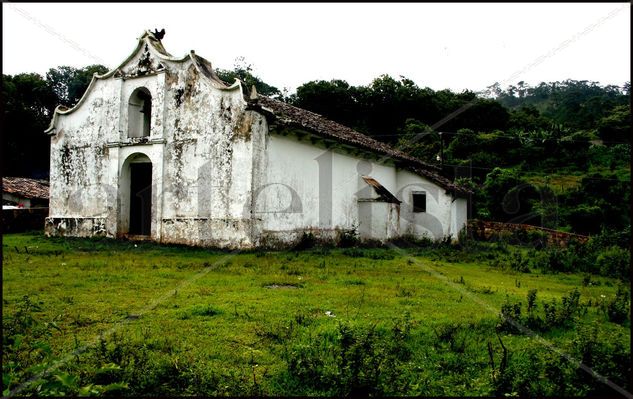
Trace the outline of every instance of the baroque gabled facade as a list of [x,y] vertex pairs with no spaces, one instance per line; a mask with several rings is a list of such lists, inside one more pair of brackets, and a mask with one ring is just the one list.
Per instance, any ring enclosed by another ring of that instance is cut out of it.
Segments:
[[236,248],[293,244],[307,232],[324,239],[338,239],[344,234],[358,234],[361,239],[385,240],[403,235],[440,239],[449,236],[455,238],[466,225],[467,192],[440,175],[437,168],[319,115],[258,94],[238,80],[229,86],[219,78],[209,62],[192,51],[181,59],[170,55],[156,36],[148,31],[139,38],[137,48],[120,66],[103,75],[95,75],[81,100],[72,108],[57,107],[47,132],[51,137],[50,214],[46,222],[47,235],[128,237],[150,239],[158,242]]

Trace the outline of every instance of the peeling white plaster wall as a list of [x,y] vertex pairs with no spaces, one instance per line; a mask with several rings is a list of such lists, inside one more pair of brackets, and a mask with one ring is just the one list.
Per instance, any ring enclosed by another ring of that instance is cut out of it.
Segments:
[[[140,77],[136,73],[139,61],[146,53],[142,49],[114,74],[95,80],[77,108],[57,115],[51,140],[51,181],[50,214],[45,228],[48,235],[101,236],[117,237],[127,234],[129,224],[130,190],[129,163],[142,159],[152,162],[151,238],[159,242],[238,248],[279,243],[290,244],[308,230],[325,238],[336,238],[344,231],[363,231],[363,238],[388,239],[402,234],[429,235],[435,238],[456,234],[466,221],[466,200],[455,200],[441,188],[422,177],[370,158],[364,153],[338,147],[328,149],[313,137],[303,138],[271,132],[264,114],[248,109],[240,87],[219,88],[197,68],[192,59],[164,59],[150,46],[150,73]],[[128,138],[128,103],[133,92],[140,87],[147,89],[152,97],[150,137]],[[378,198],[376,192],[361,179],[362,174],[371,176],[402,201],[401,205],[365,200]],[[427,191],[427,215],[411,214],[411,189]],[[331,203],[320,198],[320,191],[331,192]]]
[[[54,219],[69,218],[76,220],[77,227],[85,223],[86,229],[79,228],[75,235],[89,236],[94,234],[96,228],[102,234],[107,216],[116,213],[116,192],[112,189],[108,166],[109,151],[106,143],[118,134],[120,85],[97,80],[90,94],[79,108],[71,114],[59,116],[56,126],[57,133],[51,139],[50,191],[49,212],[52,225],[60,223]],[[67,231],[71,234],[74,227],[65,222],[62,232]]]
[[[401,208],[401,215],[400,230],[402,234],[411,234],[417,236],[426,236],[431,239],[441,239],[447,236],[457,238],[455,230],[451,228],[452,220],[453,216],[452,195],[447,193],[444,189],[433,183],[427,179],[405,170],[399,170],[397,175],[398,187],[398,193],[394,194],[402,201]],[[426,194],[426,212],[420,213],[414,213],[412,203],[412,191],[424,191]]]
[[[446,236],[457,238],[456,233],[465,221],[465,200],[459,199],[453,202],[453,197],[434,183],[413,173],[358,156],[320,147],[297,137],[272,133],[268,137],[264,168],[266,172],[255,190],[260,192],[256,200],[255,215],[260,221],[261,233],[277,241],[288,242],[295,240],[305,231],[312,231],[326,237],[336,235],[336,231],[353,230],[362,231],[361,237],[383,240],[404,234],[440,239]],[[381,202],[364,202],[357,199],[377,198],[377,193],[362,180],[361,175],[370,175],[403,202],[400,206]],[[329,179],[322,171],[331,158],[332,165],[331,186],[332,198],[330,207],[326,196],[320,201],[321,178]],[[427,195],[427,211],[423,213],[412,213],[411,191],[425,191]],[[300,201],[300,208],[292,209],[291,188],[295,191]],[[455,209],[463,209],[463,220],[453,221]],[[319,224],[325,220],[331,220],[328,225]],[[359,228],[361,222],[372,225]],[[371,222],[368,215],[377,220]],[[331,208],[331,219],[328,213]]]

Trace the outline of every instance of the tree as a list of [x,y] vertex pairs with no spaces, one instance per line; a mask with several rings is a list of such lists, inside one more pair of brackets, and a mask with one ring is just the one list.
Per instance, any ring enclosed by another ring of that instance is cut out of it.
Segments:
[[612,145],[620,143],[631,143],[631,109],[629,105],[619,105],[610,110],[606,115],[601,118],[598,124],[598,136],[608,144]]
[[509,130],[522,131],[532,131],[547,128],[550,123],[547,119],[543,117],[538,109],[533,105],[525,105],[510,111],[508,124]]
[[398,80],[388,75],[382,75],[373,80],[371,84],[362,90],[357,90],[361,112],[360,116],[366,124],[368,133],[375,136],[383,141],[393,143],[397,142],[397,131],[403,128],[407,119],[412,118],[426,124],[432,124],[440,120],[438,116],[437,107],[433,100],[434,92],[428,88],[420,88],[411,80],[401,75]]
[[253,74],[253,68],[252,64],[246,62],[245,57],[237,57],[234,64],[233,70],[216,69],[216,72],[220,78],[231,85],[236,79],[242,80],[249,90],[254,85],[258,93],[263,95],[268,96],[282,100],[283,98],[282,92],[278,88],[264,82],[263,80]]
[[511,86],[502,91],[498,86],[493,88],[496,92],[496,99],[507,108],[514,109],[531,105],[537,109],[541,115],[553,123],[562,124],[570,128],[587,130],[595,128],[597,123],[604,113],[616,105],[629,105],[629,97],[630,83],[626,83],[621,87],[613,85],[602,86],[598,82],[569,80],[559,82],[542,82],[535,87],[531,87],[520,81],[517,87]]
[[40,75],[32,73],[31,74],[3,75],[2,83],[3,111],[3,176],[20,176],[47,177],[49,166],[49,155],[50,139],[43,133],[50,122],[50,118],[58,100],[50,85]]
[[506,130],[510,116],[508,110],[495,100],[478,98],[474,93],[467,91],[458,95],[458,104],[454,108],[444,114],[443,117],[462,107],[467,107],[464,111],[451,120],[446,124],[445,129],[454,130],[465,128],[472,129],[479,132],[491,132],[495,130]]
[[483,141],[473,130],[464,128],[457,131],[457,133],[448,146],[445,152],[446,159],[450,162],[457,162],[461,160],[466,160],[471,158],[473,154],[482,151]]
[[582,204],[576,207],[571,208],[566,219],[575,233],[586,235],[600,233],[604,220],[604,216],[601,208],[594,205]]
[[333,80],[329,81],[321,80],[319,81],[312,81],[299,86],[296,93],[291,100],[293,105],[313,111],[333,120],[350,127],[358,128],[359,123],[359,105],[356,99],[356,90],[343,80]]
[[2,92],[4,101],[3,116],[3,174],[10,175],[38,177],[42,178],[48,176],[50,158],[49,159],[50,138],[43,133],[48,126],[54,110],[57,105],[73,106],[77,103],[87,89],[94,73],[104,74],[107,70],[103,65],[91,65],[80,69],[67,66],[63,66],[49,69],[46,80],[38,74],[3,75],[2,84]]
[[487,176],[483,185],[483,189],[476,193],[476,202],[482,206],[478,211],[480,217],[504,222],[525,223],[536,223],[540,222],[539,215],[533,210],[535,202],[540,201],[540,196],[538,191],[535,187],[519,177],[517,171],[510,169],[495,168]]
[[593,234],[605,229],[621,230],[630,224],[630,198],[631,188],[628,179],[624,180],[613,173],[602,174],[594,173],[584,177],[577,189],[560,196],[563,211],[562,218],[577,232],[583,234]]
[[105,74],[108,70],[104,65],[91,65],[79,69],[68,66],[61,66],[49,69],[46,75],[46,79],[57,97],[59,104],[69,107],[76,105],[85,92],[94,74]]
[[399,133],[396,148],[397,148],[411,155],[428,163],[435,163],[440,154],[441,146],[439,134],[427,125],[415,119],[407,119],[405,126]]

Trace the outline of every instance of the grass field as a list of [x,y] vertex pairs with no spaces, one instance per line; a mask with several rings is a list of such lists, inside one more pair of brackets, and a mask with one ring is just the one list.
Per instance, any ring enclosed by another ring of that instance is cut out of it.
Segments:
[[[6,333],[9,323],[22,343],[3,342],[3,388],[16,389],[31,376],[62,359],[55,378],[43,374],[20,393],[67,393],[100,394],[109,386],[117,394],[240,395],[322,395],[360,393],[400,395],[471,395],[522,394],[524,389],[545,393],[570,394],[615,393],[560,355],[564,353],[584,359],[587,344],[595,358],[593,366],[620,386],[631,389],[622,375],[631,364],[617,364],[617,356],[630,353],[630,322],[612,323],[604,313],[605,305],[615,297],[620,281],[602,277],[571,274],[518,273],[499,266],[518,248],[489,244],[468,248],[435,247],[429,248],[318,249],[274,252],[232,252],[110,240],[50,239],[34,233],[3,236],[3,326]],[[536,312],[578,288],[581,303],[569,322],[536,331],[539,337],[499,329],[502,304],[521,302],[525,316],[528,291],[537,289]],[[553,372],[545,367],[554,359],[558,369]],[[31,321],[15,327],[20,316]],[[508,349],[504,369],[503,346]]]

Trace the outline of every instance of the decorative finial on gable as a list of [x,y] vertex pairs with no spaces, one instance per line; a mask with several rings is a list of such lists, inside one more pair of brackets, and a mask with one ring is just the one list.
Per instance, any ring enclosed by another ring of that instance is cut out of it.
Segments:
[[158,31],[157,29],[154,30],[153,35],[156,39],[160,40],[164,37],[165,33],[165,29],[164,28],[160,30],[162,31]]

